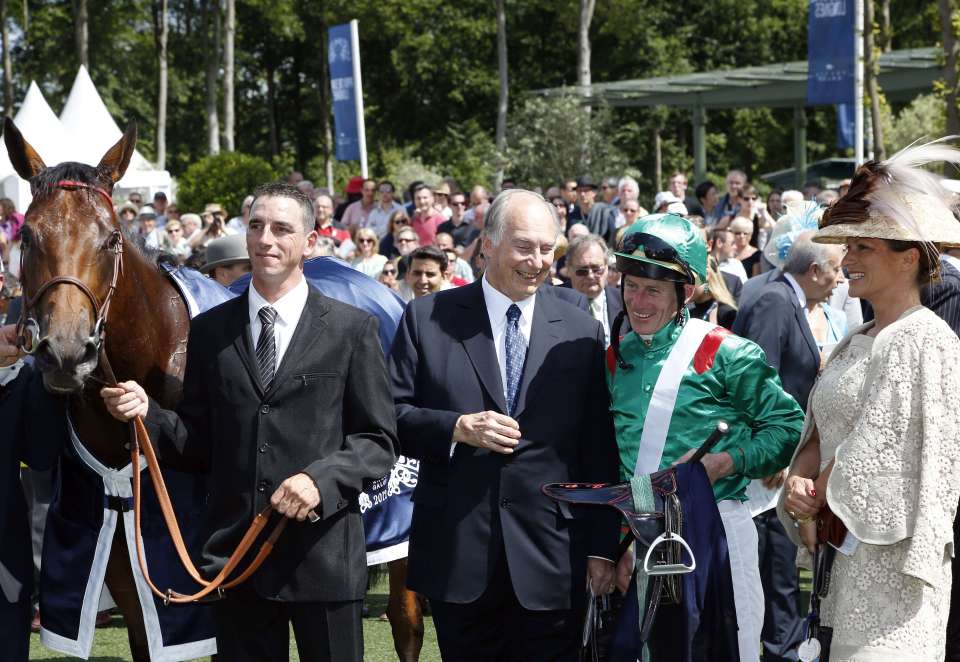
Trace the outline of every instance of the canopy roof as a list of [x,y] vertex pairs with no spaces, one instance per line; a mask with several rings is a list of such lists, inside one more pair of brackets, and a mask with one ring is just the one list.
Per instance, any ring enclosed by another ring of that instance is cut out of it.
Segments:
[[[14,120],[16,125],[25,138],[47,164],[55,164],[69,159],[65,147],[69,141],[67,134],[57,117],[48,104],[36,83],[31,81],[28,91]],[[5,143],[0,142],[0,179],[15,172],[7,154]]]
[[[59,119],[69,138],[70,160],[96,165],[107,150],[121,138],[122,132],[104,103],[85,67],[81,64]],[[152,170],[156,169],[135,149],[129,165],[129,170]]]
[[[635,79],[581,86],[535,90],[535,94],[553,96],[572,91],[582,95],[584,103],[603,101],[612,106],[674,106],[712,108],[733,108],[754,106],[773,107],[801,107],[806,105],[807,87],[807,61],[795,61],[760,66],[642,79]],[[942,51],[936,47],[894,51],[880,55],[879,85],[890,100],[911,100],[917,93],[929,91],[936,79],[942,77],[941,63]]]

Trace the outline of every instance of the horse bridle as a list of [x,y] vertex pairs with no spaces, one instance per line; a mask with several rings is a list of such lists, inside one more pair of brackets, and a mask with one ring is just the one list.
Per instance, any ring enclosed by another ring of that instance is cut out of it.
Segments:
[[[269,504],[256,515],[235,550],[217,576],[209,581],[204,579],[191,560],[170,499],[151,440],[141,417],[137,416],[129,422],[131,467],[139,467],[142,450],[160,509],[172,542],[184,568],[201,589],[193,594],[184,594],[169,588],[164,592],[154,584],[150,576],[145,559],[141,529],[141,487],[140,472],[135,469],[132,473],[135,548],[141,572],[150,590],[166,604],[173,603],[180,604],[221,599],[225,591],[246,581],[263,563],[272,551],[288,520],[282,516],[275,524],[246,568],[235,577],[230,579],[267,524],[273,510]],[[66,276],[54,277],[42,284],[32,297],[25,298],[18,324],[18,346],[28,353],[33,353],[39,343],[32,337],[30,349],[25,347],[24,331],[29,328],[33,337],[39,333],[39,324],[35,319],[26,317],[46,291],[59,284],[74,285],[82,291],[91,303],[96,317],[94,333],[97,355],[106,380],[97,380],[104,386],[114,386],[118,382],[103,347],[110,304],[123,269],[123,234],[118,228],[111,233],[112,249],[114,253],[113,273],[108,291],[101,304],[90,288],[77,278]],[[54,187],[67,190],[88,189],[103,196],[108,202],[112,216],[113,203],[110,194],[104,189],[92,184],[69,180],[60,180]],[[21,275],[23,262],[23,253],[21,253]]]
[[[39,323],[35,318],[29,316],[43,295],[57,285],[68,284],[77,287],[88,299],[94,312],[95,320],[93,332],[90,336],[95,344],[98,356],[102,350],[110,304],[117,287],[123,268],[122,259],[124,247],[123,234],[118,228],[111,232],[110,242],[114,257],[111,281],[106,295],[101,303],[95,294],[83,281],[71,276],[57,276],[44,282],[30,298],[25,296],[17,326],[17,343],[19,348],[27,354],[34,354],[39,344]],[[108,201],[112,216],[113,203],[110,194],[104,189],[92,184],[70,180],[61,180],[55,184],[55,188],[69,190],[88,189],[104,197]],[[21,252],[21,274],[23,274],[23,252]]]

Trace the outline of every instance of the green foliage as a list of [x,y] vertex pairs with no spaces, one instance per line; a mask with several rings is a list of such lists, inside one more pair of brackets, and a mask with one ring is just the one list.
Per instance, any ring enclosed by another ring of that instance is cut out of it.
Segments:
[[628,164],[626,156],[618,144],[624,137],[618,130],[609,107],[596,106],[591,113],[581,105],[577,96],[571,92],[549,98],[528,96],[521,106],[512,113],[508,134],[508,148],[505,158],[508,172],[519,181],[529,186],[541,186],[545,188],[556,184],[563,178],[586,174],[599,178],[606,174],[623,172]]
[[258,157],[236,152],[224,153],[204,157],[189,167],[179,179],[178,204],[183,211],[200,211],[206,203],[217,202],[224,206],[230,215],[239,213],[243,199],[258,186],[276,179],[277,175],[270,163]]
[[918,97],[896,115],[885,129],[884,137],[889,155],[924,137],[931,138],[942,136],[946,131],[946,106],[943,99],[934,94],[929,94]]

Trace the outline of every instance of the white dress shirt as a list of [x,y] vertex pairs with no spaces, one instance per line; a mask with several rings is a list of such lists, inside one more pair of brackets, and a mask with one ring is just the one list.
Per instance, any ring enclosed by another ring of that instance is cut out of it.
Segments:
[[248,305],[252,346],[255,351],[262,325],[258,314],[260,309],[265,306],[270,306],[278,312],[274,325],[274,329],[276,348],[276,370],[280,366],[285,352],[288,347],[301,316],[309,294],[309,286],[305,279],[301,276],[300,282],[293,288],[274,303],[270,303],[257,291],[252,282],[249,288]]
[[522,313],[519,322],[519,328],[529,348],[536,294],[532,295],[525,299],[515,302],[492,286],[484,275],[482,279],[482,288],[493,337],[501,378],[501,383],[505,390],[507,381],[505,357],[506,352],[505,343],[505,332],[507,320],[506,313],[511,304],[516,304]]
[[604,288],[601,290],[600,294],[589,302],[589,307],[591,315],[601,323],[605,334],[605,348],[610,346],[610,327],[608,317],[607,302]]

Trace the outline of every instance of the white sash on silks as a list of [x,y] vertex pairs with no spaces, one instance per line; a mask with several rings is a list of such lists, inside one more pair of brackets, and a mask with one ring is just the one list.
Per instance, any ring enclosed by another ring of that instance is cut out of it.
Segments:
[[717,325],[705,321],[691,318],[687,320],[681,333],[660,372],[645,416],[643,429],[640,441],[634,475],[650,474],[659,471],[663,452],[678,393],[679,386],[687,369],[704,339]]

